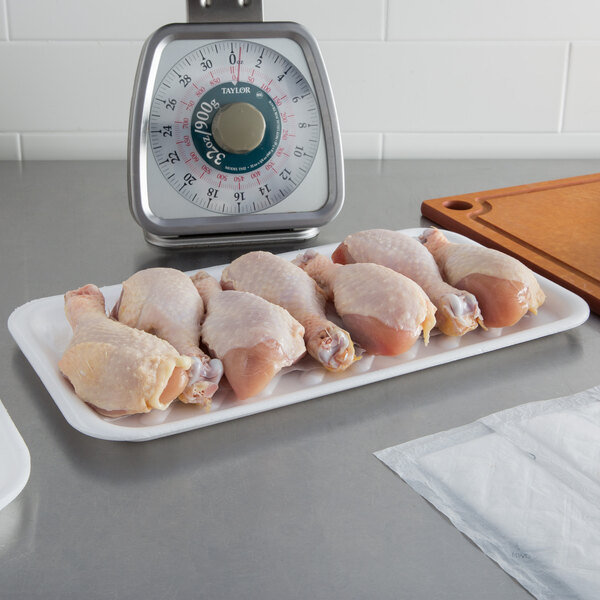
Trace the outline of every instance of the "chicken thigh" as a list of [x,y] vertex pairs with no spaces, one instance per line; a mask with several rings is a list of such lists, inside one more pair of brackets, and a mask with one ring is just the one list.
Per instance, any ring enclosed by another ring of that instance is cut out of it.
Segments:
[[304,329],[286,310],[251,293],[231,290],[223,291],[218,281],[201,270],[191,278],[206,307],[206,316],[202,326],[202,340],[209,348],[212,354],[222,360],[226,377],[239,400],[244,400],[260,393],[281,369],[294,363],[305,354]]
[[326,299],[313,279],[301,269],[284,259],[268,252],[254,251],[243,255],[234,261],[223,271],[221,281],[223,288],[251,292],[286,309],[305,329],[305,342],[308,353],[330,371],[342,371],[349,367],[356,358],[353,343],[348,333],[326,318],[325,309]]
[[474,294],[478,301],[485,324],[489,327],[503,327],[515,325],[529,310],[535,314],[546,298],[538,283],[533,272],[516,259],[501,252],[478,245],[450,243],[441,231],[433,228],[424,233],[421,238],[425,246],[432,254],[445,280],[451,284]]
[[353,337],[368,353],[394,356],[406,351],[415,343],[422,331],[427,345],[430,330],[435,324],[435,308],[421,288],[413,281],[392,269],[372,263],[360,263],[347,265],[335,264],[328,257],[309,250],[293,261],[308,273],[334,302],[335,308]]
[[124,282],[121,296],[111,313],[114,318],[127,325],[151,333],[167,341],[180,353],[193,359],[189,383],[180,398],[183,402],[210,406],[210,400],[218,388],[218,384],[223,372],[222,363],[217,359],[212,360],[199,347],[201,321],[204,316],[204,305],[189,277],[179,270],[170,268],[149,268],[136,273]]
[[482,321],[481,313],[475,296],[467,291],[454,288],[443,280],[436,263],[433,257],[418,240],[400,232],[382,229],[373,229],[358,232],[347,236],[334,252],[332,258],[335,263],[345,264],[356,263],[375,263],[392,269],[416,282],[423,290],[437,309],[436,315],[436,325],[441,332],[450,336],[460,336],[476,328]]
[[58,365],[60,370],[73,386],[78,397],[90,404],[100,413],[106,416],[116,416],[149,412],[152,408],[165,409],[182,392],[188,383],[188,370],[192,363],[192,358],[181,355],[167,342],[145,332],[131,328],[106,316],[104,296],[96,286],[89,284],[79,289],[67,292],[65,296],[65,313],[73,331],[73,336]]

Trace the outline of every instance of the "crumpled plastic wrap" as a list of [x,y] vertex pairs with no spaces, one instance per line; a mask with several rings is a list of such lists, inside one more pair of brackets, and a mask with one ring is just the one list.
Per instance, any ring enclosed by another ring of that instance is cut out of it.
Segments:
[[490,415],[468,425],[422,438],[377,452],[376,456],[451,520],[453,524],[539,600],[598,600],[600,596],[600,385],[575,395],[526,404]]

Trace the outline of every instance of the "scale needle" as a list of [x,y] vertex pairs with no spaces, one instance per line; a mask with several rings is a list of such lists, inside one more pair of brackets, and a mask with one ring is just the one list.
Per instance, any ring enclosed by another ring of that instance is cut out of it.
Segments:
[[240,79],[240,75],[241,59],[241,54],[242,50],[241,45],[240,45],[238,57],[238,63],[237,82],[235,83],[239,83]]

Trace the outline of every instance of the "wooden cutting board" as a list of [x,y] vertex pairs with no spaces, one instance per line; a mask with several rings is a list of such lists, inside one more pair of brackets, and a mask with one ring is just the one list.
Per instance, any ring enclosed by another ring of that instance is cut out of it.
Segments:
[[514,256],[538,273],[577,293],[589,303],[591,309],[600,315],[600,173],[589,175],[427,200],[421,204],[422,215],[446,229],[460,233],[482,244],[505,252]]

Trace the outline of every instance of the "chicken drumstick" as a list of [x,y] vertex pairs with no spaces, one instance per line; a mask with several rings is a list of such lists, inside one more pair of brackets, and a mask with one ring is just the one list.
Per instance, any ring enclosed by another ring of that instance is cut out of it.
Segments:
[[221,283],[223,288],[251,292],[286,309],[290,314],[304,326],[306,347],[309,354],[319,361],[326,369],[333,371],[343,371],[356,360],[354,346],[349,334],[326,318],[325,311],[326,299],[314,280],[297,266],[280,257],[264,251],[254,251],[243,255],[231,263],[222,273]]
[[394,356],[403,353],[413,346],[422,331],[427,345],[430,331],[435,323],[435,308],[424,292],[415,282],[391,269],[377,264],[363,263],[346,265],[336,264],[325,256],[309,250],[293,261],[307,272],[321,287],[329,298],[333,300],[337,311],[353,337],[368,353]]
[[58,365],[60,370],[72,384],[78,397],[90,404],[100,413],[106,416],[116,416],[148,412],[153,408],[166,409],[188,385],[188,371],[193,359],[181,355],[167,342],[145,332],[131,328],[106,316],[104,296],[95,285],[89,284],[79,289],[67,292],[65,296],[65,313],[73,331],[73,336]]
[[218,281],[203,271],[199,271],[191,278],[206,307],[206,316],[202,326],[202,340],[223,363],[225,374],[238,399],[243,400],[258,395],[281,369],[294,363],[302,357],[306,351],[303,339],[304,329],[286,310],[251,293],[231,290],[223,291]]
[[374,263],[388,267],[415,281],[423,290],[437,309],[436,315],[436,325],[441,332],[450,336],[461,336],[482,324],[482,316],[475,296],[467,291],[458,289],[444,282],[433,257],[419,241],[401,232],[382,229],[373,229],[358,232],[347,236],[334,252],[332,256],[333,261],[340,264],[361,263]]
[[199,347],[201,321],[204,316],[204,305],[189,277],[179,270],[170,268],[150,268],[137,272],[124,282],[121,296],[112,311],[112,316],[127,325],[151,333],[167,341],[180,353],[193,359],[193,364],[190,373],[190,381],[180,398],[183,402],[210,406],[210,400],[218,388],[218,384],[223,372],[221,360],[209,358]]
[[485,324],[489,327],[503,327],[515,325],[529,310],[535,314],[546,298],[532,271],[516,259],[498,251],[478,245],[450,243],[441,231],[433,228],[426,231],[421,237],[426,248],[431,252],[445,280],[451,284],[473,293],[477,298]]

